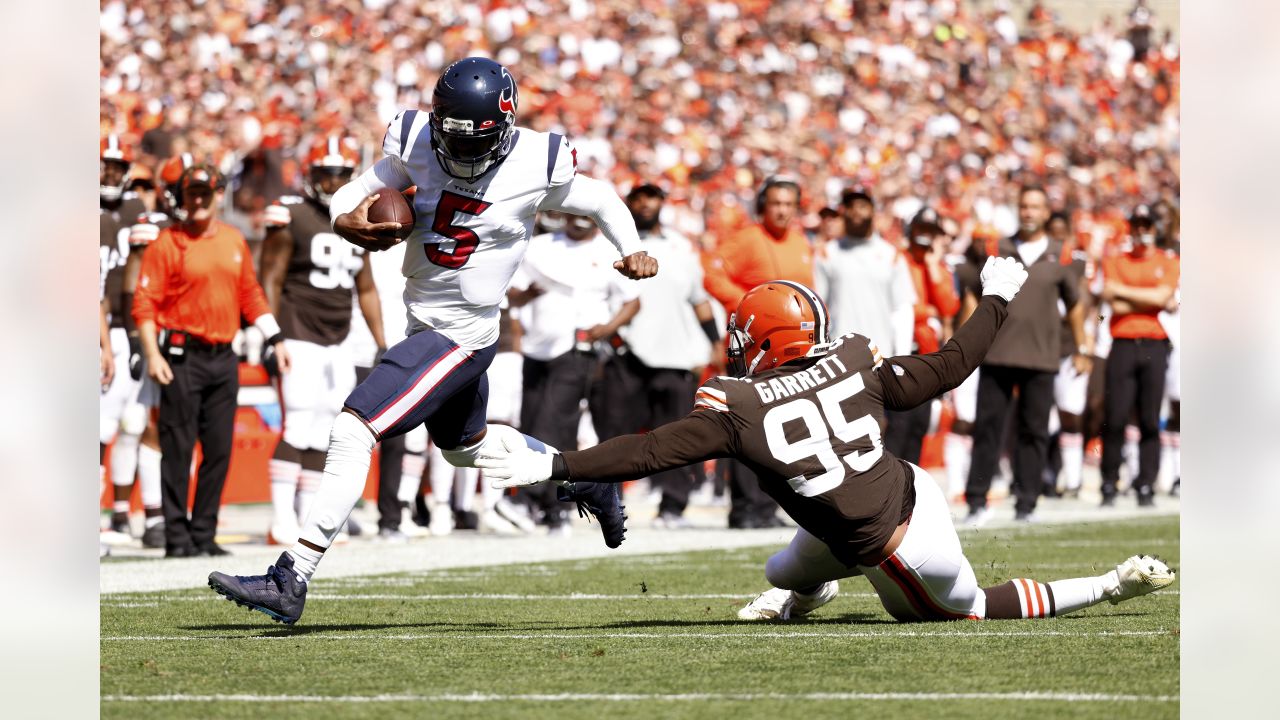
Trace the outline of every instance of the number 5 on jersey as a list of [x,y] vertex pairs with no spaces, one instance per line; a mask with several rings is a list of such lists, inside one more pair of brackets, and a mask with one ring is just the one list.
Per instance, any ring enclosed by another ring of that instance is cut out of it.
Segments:
[[440,243],[425,243],[425,250],[427,257],[433,264],[452,269],[460,268],[467,262],[481,240],[474,230],[454,224],[457,219],[456,214],[461,213],[473,216],[478,216],[490,207],[491,203],[445,191],[443,191],[437,205],[432,225],[433,232],[455,241],[452,252],[441,250]]
[[[769,449],[776,459],[788,465],[814,457],[827,471],[811,478],[802,473],[788,481],[798,495],[812,497],[836,488],[845,478],[845,464],[857,473],[867,471],[884,453],[879,423],[869,413],[851,421],[845,418],[841,403],[865,389],[863,377],[858,373],[817,393],[817,403],[806,398],[799,398],[771,409],[764,417],[764,426]],[[861,438],[870,440],[870,450],[855,450],[838,459],[831,437],[832,432],[843,446]],[[807,431],[807,436],[791,442],[786,437],[784,424],[797,420],[802,421]]]

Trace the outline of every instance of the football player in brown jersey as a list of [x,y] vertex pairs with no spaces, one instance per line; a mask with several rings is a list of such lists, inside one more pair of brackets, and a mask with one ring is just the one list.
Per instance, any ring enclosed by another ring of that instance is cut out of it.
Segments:
[[938,353],[883,358],[872,340],[853,333],[830,341],[826,306],[808,287],[789,281],[767,282],[750,290],[729,322],[728,377],[712,378],[697,391],[693,413],[644,435],[622,436],[580,452],[542,453],[507,443],[476,462],[499,487],[516,487],[546,481],[619,481],[718,457],[737,457],[757,472],[761,485],[800,526],[789,547],[769,558],[764,572],[772,587],[739,611],[742,620],[787,619],[811,612],[837,596],[839,579],[863,574],[872,584],[889,614],[902,621],[1043,618],[1069,613],[1105,600],[1119,602],[1171,584],[1175,575],[1160,560],[1143,555],[1131,557],[1104,575],[1043,583],[1023,578],[981,589],[960,545],[945,498],[929,473],[884,451],[881,439],[885,410],[908,410],[956,386],[979,366],[1007,314],[1007,307],[1028,275],[1013,258],[991,258],[981,272],[982,297],[973,315]]
[[267,208],[262,265],[263,287],[272,311],[279,321],[292,362],[291,372],[279,379],[284,414],[283,435],[269,464],[273,514],[267,542],[292,543],[298,535],[299,522],[305,518],[321,478],[333,420],[342,409],[345,398],[356,385],[355,364],[343,342],[351,327],[353,291],[380,354],[386,349],[380,299],[364,250],[344,241],[331,229],[328,206],[333,193],[351,179],[360,158],[354,139],[332,136],[319,138],[307,156],[306,197],[286,196]]
[[[146,207],[135,193],[125,191],[135,170],[132,148],[115,135],[109,135],[100,142],[100,263],[104,306],[109,324],[110,352],[117,371],[100,395],[100,473],[106,473],[102,463],[107,445],[112,443],[111,476],[113,488],[113,510],[110,535],[103,537],[118,544],[133,540],[128,517],[136,469],[142,477],[144,502],[154,503],[159,513],[159,465],[140,461],[139,439],[146,424],[146,410],[139,400],[141,388],[139,377],[126,372],[130,360],[131,333],[136,333],[130,311],[132,294],[128,278],[128,267],[135,261],[131,228]],[[144,535],[144,539],[155,540],[153,532]],[[154,475],[147,477],[146,468],[154,468]]]

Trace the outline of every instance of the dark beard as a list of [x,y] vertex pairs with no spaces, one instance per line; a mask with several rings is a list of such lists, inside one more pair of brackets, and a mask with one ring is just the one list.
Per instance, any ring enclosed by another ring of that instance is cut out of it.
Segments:
[[648,232],[653,230],[658,224],[658,218],[655,216],[651,218],[647,218],[636,216],[634,218],[636,229],[641,232]]
[[869,237],[871,233],[873,223],[869,220],[868,222],[857,224],[848,223],[846,226],[850,237],[861,238]]

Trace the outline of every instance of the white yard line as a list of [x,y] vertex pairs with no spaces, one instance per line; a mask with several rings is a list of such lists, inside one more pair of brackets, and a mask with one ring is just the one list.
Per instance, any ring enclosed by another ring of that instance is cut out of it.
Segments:
[[1174,695],[1127,695],[1092,693],[1019,692],[997,693],[842,692],[818,693],[772,693],[598,694],[569,693],[557,694],[456,694],[298,695],[217,694],[205,695],[172,694],[160,695],[103,695],[102,702],[146,702],[195,703],[233,702],[322,703],[419,703],[440,702],[463,703],[556,702],[677,702],[794,700],[825,701],[952,701],[956,700],[1011,701],[1089,702],[1114,703],[1118,702],[1175,703],[1181,699]]
[[[312,600],[341,601],[364,601],[389,600],[426,602],[445,601],[471,601],[475,600],[492,601],[572,601],[671,600],[681,601],[696,600],[746,600],[752,598],[755,593],[680,594],[659,594],[655,593],[637,594],[503,594],[468,593],[444,594],[396,594],[392,593],[354,594],[312,593],[307,596]],[[184,602],[225,602],[225,598],[211,594],[207,596],[185,595],[169,595],[144,597],[133,600],[117,602],[107,599],[99,603],[103,607],[125,608],[138,607],[158,607],[161,603]],[[842,592],[839,597],[846,598],[878,598],[878,594],[871,592]],[[1180,590],[1160,590],[1159,596],[1180,595]]]
[[[1159,629],[1144,631],[987,631],[967,632],[945,631],[795,631],[672,633],[655,632],[583,633],[472,633],[350,634],[288,633],[273,635],[214,636],[184,635],[161,635],[103,636],[99,639],[104,642],[192,641],[265,641],[334,640],[346,642],[376,640],[410,641],[431,640],[544,640],[611,639],[743,639],[748,640],[810,638],[948,638],[971,639],[1020,637],[1143,637],[1169,635],[1169,630]],[[267,631],[273,627],[264,625]]]

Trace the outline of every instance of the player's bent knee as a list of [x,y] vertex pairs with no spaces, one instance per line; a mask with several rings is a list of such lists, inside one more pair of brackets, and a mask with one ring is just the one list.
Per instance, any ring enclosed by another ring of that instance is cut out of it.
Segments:
[[775,554],[766,561],[765,572],[766,580],[774,587],[785,589],[796,589],[799,585],[799,579],[803,573],[803,569],[799,560],[790,547]]
[[330,450],[349,450],[357,447],[371,450],[377,439],[372,429],[357,415],[347,412],[341,412],[333,422],[329,437]]

